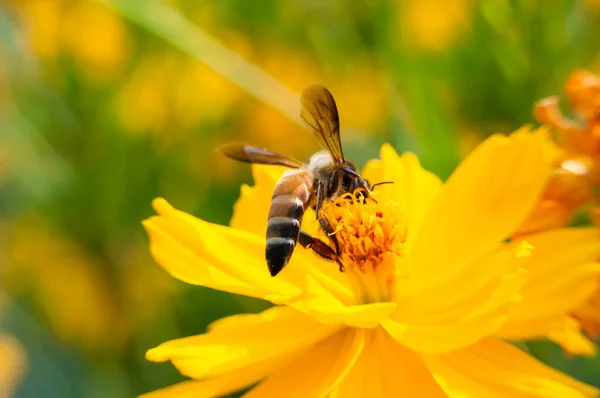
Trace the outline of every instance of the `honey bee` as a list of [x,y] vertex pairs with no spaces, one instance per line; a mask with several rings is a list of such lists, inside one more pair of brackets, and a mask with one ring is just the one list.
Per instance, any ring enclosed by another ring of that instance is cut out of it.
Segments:
[[307,249],[311,249],[323,258],[339,262],[338,257],[339,248],[336,240],[332,236],[333,247],[321,240],[313,237],[300,229],[303,217],[308,205],[314,209],[321,228],[330,236],[333,232],[328,220],[321,212],[323,204],[347,193],[351,193],[363,187],[366,199],[373,188],[359,173],[355,165],[344,157],[340,137],[338,110],[332,94],[322,85],[314,84],[305,88],[301,95],[301,118],[316,137],[323,150],[314,154],[308,164],[267,150],[241,144],[229,144],[220,148],[221,152],[228,157],[241,162],[284,166],[290,168],[282,176],[275,186],[268,216],[268,224],[266,234],[266,260],[270,274],[275,277],[288,263],[294,251],[297,242]]

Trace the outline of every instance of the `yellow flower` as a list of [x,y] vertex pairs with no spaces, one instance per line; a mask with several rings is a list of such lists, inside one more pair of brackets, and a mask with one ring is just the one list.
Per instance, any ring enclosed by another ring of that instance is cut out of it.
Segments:
[[[286,268],[275,278],[270,277],[264,259],[266,222],[271,193],[282,170],[276,167],[254,166],[255,187],[244,186],[230,227],[211,224],[172,208],[163,198],[153,202],[159,215],[143,222],[150,236],[152,255],[169,273],[185,282],[268,300],[278,305],[260,314],[231,316],[214,322],[205,334],[167,342],[147,352],[149,361],[170,361],[186,376],[196,379],[151,393],[147,397],[178,396],[222,396],[260,382],[244,396],[329,397],[445,397],[596,397],[599,391],[552,370],[500,338],[510,332],[513,338],[557,332],[570,308],[580,302],[589,291],[579,291],[579,278],[599,273],[595,261],[600,251],[596,230],[558,229],[556,234],[532,235],[528,242],[506,239],[520,224],[538,200],[552,172],[550,141],[544,132],[519,132],[509,137],[493,136],[480,145],[443,185],[437,177],[421,168],[414,154],[397,155],[390,146],[383,146],[380,160],[370,161],[362,174],[371,182],[394,181],[375,190],[377,202],[342,199],[324,209],[338,240],[343,271],[298,246]],[[317,229],[311,209],[305,213],[303,229],[324,239]],[[530,288],[521,294],[529,270],[533,277]],[[542,268],[551,258],[553,267]],[[542,317],[547,323],[537,326]]]

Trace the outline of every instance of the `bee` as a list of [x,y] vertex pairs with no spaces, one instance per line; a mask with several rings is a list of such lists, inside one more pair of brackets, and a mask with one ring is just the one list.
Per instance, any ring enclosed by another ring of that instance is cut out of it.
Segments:
[[[317,83],[305,88],[301,95],[300,117],[316,137],[323,150],[314,154],[307,164],[292,158],[262,149],[242,144],[229,144],[220,148],[221,152],[228,157],[241,162],[259,164],[276,165],[288,167],[275,186],[268,216],[265,257],[270,274],[274,277],[288,264],[298,241],[304,248],[311,249],[323,258],[339,262],[338,257],[339,249],[328,220],[320,211],[325,203],[347,193],[352,193],[359,188],[363,188],[367,198],[373,187],[361,177],[355,165],[344,157],[340,138],[339,117],[335,101],[329,90]],[[302,219],[308,206],[314,209],[321,228],[331,237],[333,247],[301,230]]]

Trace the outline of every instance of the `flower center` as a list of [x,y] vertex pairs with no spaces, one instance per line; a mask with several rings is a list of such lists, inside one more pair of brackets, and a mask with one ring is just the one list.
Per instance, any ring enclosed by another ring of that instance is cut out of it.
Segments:
[[394,203],[376,201],[371,192],[370,199],[366,197],[364,190],[360,189],[351,194],[342,195],[323,209],[323,214],[329,222],[333,230],[329,237],[338,247],[338,252],[341,269],[348,277],[358,303],[365,303],[384,302],[392,300],[394,278],[396,271],[396,265],[403,254],[404,243],[406,239],[406,225]]

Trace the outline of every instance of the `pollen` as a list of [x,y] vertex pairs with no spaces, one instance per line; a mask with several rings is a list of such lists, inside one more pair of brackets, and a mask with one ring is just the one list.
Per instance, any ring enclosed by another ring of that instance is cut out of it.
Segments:
[[323,209],[323,214],[329,223],[333,232],[328,233],[328,237],[337,248],[339,258],[340,270],[347,275],[353,288],[358,303],[383,302],[392,300],[393,292],[393,282],[395,277],[397,265],[403,256],[404,244],[406,240],[406,224],[402,219],[398,210],[393,203],[377,201],[373,193],[366,194],[364,190],[360,189],[351,194],[346,194],[338,198]]

